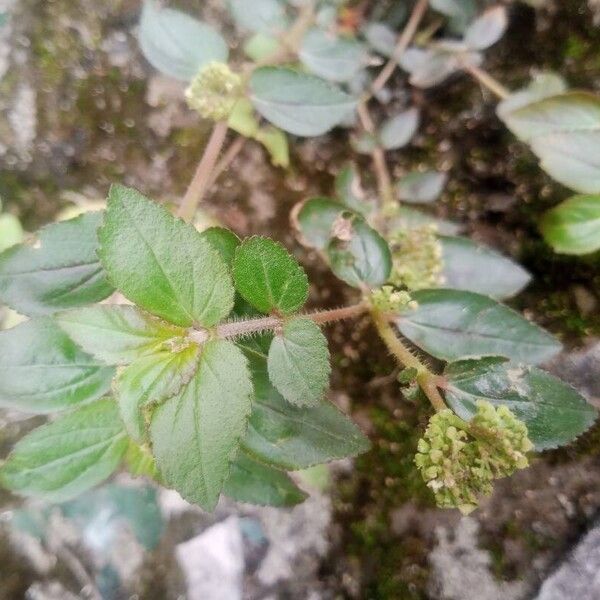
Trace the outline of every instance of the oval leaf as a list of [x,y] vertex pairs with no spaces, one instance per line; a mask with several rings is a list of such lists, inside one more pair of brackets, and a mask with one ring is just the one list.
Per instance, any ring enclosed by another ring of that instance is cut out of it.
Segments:
[[350,209],[364,216],[368,215],[371,211],[373,207],[366,199],[366,195],[362,187],[359,173],[353,164],[348,164],[340,170],[335,179],[335,189],[336,195],[343,204]]
[[509,95],[506,99],[499,103],[497,110],[497,114],[503,121],[507,114],[515,110],[549,97],[565,93],[567,89],[566,83],[562,77],[553,73],[546,72],[537,74],[528,86]]
[[287,474],[254,460],[244,452],[240,452],[231,467],[230,475],[223,488],[223,493],[236,501],[265,506],[283,507],[296,505],[306,499],[307,494],[298,488]]
[[322,250],[328,245],[332,237],[332,227],[337,218],[344,212],[345,207],[338,202],[327,198],[311,198],[301,203],[294,209],[293,216],[293,222],[300,236],[300,241],[304,246],[315,248]]
[[68,311],[58,315],[57,320],[62,329],[85,351],[108,365],[118,365],[127,364],[140,357],[157,350],[168,341],[185,335],[185,330],[169,324],[143,312],[133,306],[125,305],[101,305]]
[[481,293],[500,300],[511,297],[519,293],[531,280],[530,274],[518,264],[487,247],[475,243],[467,238],[457,237],[441,237],[443,256],[443,267],[444,287]]
[[145,0],[141,17],[139,33],[139,43],[145,57],[156,69],[169,76],[182,80],[191,80],[203,66],[211,62],[226,62],[228,57],[228,47],[221,35],[210,26],[176,10],[162,7],[154,0]]
[[61,310],[100,302],[115,290],[108,282],[104,271],[97,256],[98,242],[97,231],[102,219],[102,213],[87,213],[71,220],[50,225],[42,229],[35,244],[21,244],[10,248],[0,255],[0,301],[22,314],[32,316],[51,314]]
[[579,255],[595,252],[600,249],[600,196],[580,195],[569,199],[546,213],[542,221],[541,229],[546,241],[559,253]]
[[505,405],[521,420],[527,425],[530,439],[539,451],[567,444],[586,431],[595,421],[597,412],[575,389],[557,378],[535,367],[515,365],[500,357],[489,357],[479,360],[468,360],[450,364],[444,373],[447,379],[446,399],[454,411],[461,417],[468,420],[477,413],[476,401],[485,400],[497,406]]
[[470,292],[445,289],[415,291],[412,296],[419,304],[418,309],[400,317],[397,322],[400,332],[415,344],[436,358],[447,361],[453,361],[468,357],[505,356],[513,360],[537,364],[550,359],[560,351],[561,345],[553,336],[524,318],[516,312],[486,296]]
[[378,136],[381,144],[384,149],[389,150],[399,149],[407,145],[413,137],[418,129],[420,121],[420,111],[416,108],[411,108],[385,121],[381,127]]
[[319,29],[312,29],[304,37],[299,53],[299,57],[304,66],[313,73],[330,81],[339,82],[345,82],[351,80],[361,69],[366,61],[365,47],[355,39],[337,36]]
[[240,29],[254,32],[273,33],[282,33],[289,25],[285,10],[285,5],[279,0],[253,0],[251,3],[246,0],[228,0],[228,6],[232,16],[236,24]]
[[257,111],[270,122],[287,132],[301,136],[317,136],[323,134],[342,122],[355,108],[356,100],[336,87],[317,77],[298,72],[288,68],[274,67],[263,67],[254,71],[250,79],[250,98]]
[[33,413],[47,413],[72,407],[82,403],[98,399],[108,391],[114,374],[114,369],[101,364],[80,350],[70,338],[50,318],[46,317],[26,322],[11,329],[0,333],[0,406],[9,407]]
[[358,288],[369,287],[374,288],[383,285],[389,277],[392,263],[390,250],[386,241],[360,217],[349,213],[343,218],[348,222],[343,227],[347,234],[343,239],[336,238],[331,241],[326,250],[330,265],[335,275],[348,284]]
[[246,430],[248,417],[251,409],[252,383],[246,360],[241,351],[232,343],[224,340],[214,340],[206,343],[203,347],[198,369],[189,383],[176,395],[169,399],[156,409],[152,417],[150,429],[153,450],[159,470],[166,483],[175,489],[187,500],[198,504],[207,510],[214,509],[225,481],[229,473],[230,463]]
[[145,197],[134,189],[112,185],[104,224],[99,233],[101,243],[100,258],[112,281],[126,297],[144,309],[177,325],[188,327],[193,325],[212,326],[228,315],[233,305],[234,289],[225,262],[205,239],[193,227],[174,217],[166,210]]
[[500,40],[506,30],[508,24],[507,11],[505,6],[497,6],[487,10],[470,24],[465,33],[464,40],[468,47],[475,50],[484,50],[490,47]]
[[329,377],[331,371],[327,341],[320,329],[314,322],[306,318],[295,318],[285,324],[281,334],[275,335],[268,354],[268,369],[270,380],[286,400],[298,406],[315,406],[322,400],[329,383]]
[[416,204],[423,204],[433,202],[439,198],[447,182],[447,174],[433,171],[417,172],[410,173],[403,177],[398,183],[396,187],[396,192],[399,200]]
[[289,254],[282,245],[270,239],[261,237],[253,237],[244,241],[237,249],[233,266],[233,271],[236,289],[246,301],[263,313],[269,313],[276,310],[285,314],[290,314],[300,309],[306,301],[308,294],[308,280],[305,272],[295,259]]
[[128,446],[128,441],[114,401],[110,399],[105,399],[79,409],[33,431],[18,442],[6,461],[0,468],[0,484],[13,491],[23,495],[40,497],[53,502],[65,501],[102,482],[116,470]]

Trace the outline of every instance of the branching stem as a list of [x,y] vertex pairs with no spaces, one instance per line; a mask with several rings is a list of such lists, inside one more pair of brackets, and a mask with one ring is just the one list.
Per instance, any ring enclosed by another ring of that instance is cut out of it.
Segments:
[[248,140],[248,139],[240,135],[231,144],[224,153],[222,157],[216,164],[211,174],[209,181],[207,185],[207,189],[210,189],[214,184],[218,178],[231,164],[239,154]]
[[219,121],[215,125],[193,178],[182,201],[177,215],[188,222],[192,220],[194,216],[198,206],[202,200],[208,188],[211,181],[213,170],[226,138],[228,126],[226,121]]
[[431,372],[425,364],[423,363],[403,344],[390,324],[386,315],[375,309],[371,309],[371,315],[378,333],[391,353],[402,366],[416,369],[417,373],[417,381],[435,409],[439,411],[443,410],[447,407],[438,389],[439,380],[439,376]]
[[486,71],[474,65],[463,65],[464,70],[471,74],[482,85],[496,95],[499,99],[504,100],[510,95],[510,91],[496,80]]
[[[188,332],[189,339],[197,343],[203,343],[212,337],[220,339],[230,339],[267,331],[273,331],[282,327],[285,322],[284,318],[277,316],[268,316],[252,319],[227,322],[219,325],[212,331],[204,329],[193,329]],[[367,303],[359,303],[351,306],[314,312],[301,315],[302,317],[307,318],[318,324],[324,325],[333,322],[357,317],[367,312],[368,308]]]

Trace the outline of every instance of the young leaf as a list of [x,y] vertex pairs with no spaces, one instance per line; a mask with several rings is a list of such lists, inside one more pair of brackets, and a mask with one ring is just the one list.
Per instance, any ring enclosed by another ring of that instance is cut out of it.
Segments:
[[118,376],[115,383],[115,395],[119,405],[121,415],[128,432],[134,440],[140,443],[145,442],[146,432],[146,417],[144,413],[145,408],[175,396],[192,378],[197,368],[200,352],[199,346],[193,344],[180,351],[161,351],[140,358],[124,369]]
[[524,318],[516,312],[486,296],[470,292],[445,289],[415,291],[412,296],[419,305],[418,309],[399,317],[397,322],[400,332],[415,344],[436,358],[447,361],[453,361],[468,357],[495,356],[505,356],[513,360],[537,364],[550,359],[560,351],[561,345],[553,336]]
[[244,241],[237,249],[233,265],[233,272],[236,290],[253,306],[263,313],[278,311],[284,314],[291,314],[300,309],[306,301],[308,294],[308,281],[305,272],[295,259],[278,243],[267,238],[259,237],[253,237]]
[[345,82],[351,80],[363,67],[366,61],[366,54],[364,45],[355,39],[344,37],[339,37],[322,30],[313,28],[304,37],[299,53],[299,57],[304,66],[313,73],[327,80],[337,82]]
[[50,225],[42,229],[35,244],[22,244],[11,247],[0,255],[0,302],[27,316],[51,314],[61,310],[98,302],[109,296],[114,290],[107,280],[96,253],[98,248],[97,231],[103,215],[91,212],[70,220]]
[[18,442],[6,461],[0,468],[0,485],[20,494],[40,497],[53,502],[65,501],[100,483],[111,475],[119,464],[129,444],[115,404],[111,399],[104,399],[76,410],[33,431]]
[[236,501],[265,506],[274,506],[279,507],[292,506],[306,500],[307,494],[298,488],[286,473],[256,461],[241,450],[231,466],[231,472],[223,488],[223,493]]
[[571,386],[551,375],[534,367],[513,364],[501,357],[488,357],[480,360],[469,360],[453,363],[447,366],[445,373],[448,383],[446,398],[453,410],[464,419],[471,419],[477,411],[476,402],[483,399],[497,406],[505,405],[521,420],[527,425],[530,438],[538,450],[553,448],[569,443],[588,429],[594,423],[598,412]]
[[344,239],[337,238],[332,240],[326,250],[330,263],[331,268],[335,275],[353,287],[361,288],[366,286],[373,288],[383,285],[390,275],[392,262],[390,249],[386,241],[358,215],[344,213],[347,224],[348,236]]
[[100,398],[109,390],[115,370],[102,364],[80,350],[70,338],[48,316],[26,322],[11,329],[0,333],[0,406],[13,408],[33,413],[47,413],[68,408]]
[[227,316],[232,308],[234,292],[232,282],[225,263],[219,254],[193,227],[174,217],[166,210],[145,197],[135,190],[121,186],[111,186],[104,225],[98,233],[101,243],[100,258],[112,281],[125,296],[144,309],[177,325],[188,327],[197,324],[207,327],[214,325]]
[[445,287],[475,292],[486,295],[499,300],[509,298],[519,293],[531,280],[530,274],[518,264],[487,247],[475,243],[467,238],[457,237],[440,237],[443,253],[443,274]]
[[289,24],[285,11],[285,4],[278,0],[255,0],[250,3],[246,0],[228,0],[228,7],[236,24],[240,29],[254,32],[271,33],[280,33],[286,30]]
[[254,340],[245,344],[244,349],[249,360],[252,371],[255,393],[255,399],[247,433],[241,444],[251,455],[260,461],[282,469],[297,470],[338,459],[354,456],[368,451],[371,444],[354,423],[331,403],[325,400],[313,408],[300,408],[291,405],[277,392],[270,382],[267,370],[267,356],[259,341]]
[[151,65],[166,75],[182,80],[191,80],[203,66],[211,62],[227,62],[229,50],[226,43],[220,34],[207,24],[201,22],[182,12],[168,8],[160,7],[156,0],[144,0],[139,31],[139,41],[142,52]]
[[484,50],[490,47],[500,40],[506,29],[508,24],[507,11],[505,6],[496,6],[487,10],[470,24],[465,33],[464,40],[468,47],[474,50]]
[[276,52],[280,46],[279,42],[276,37],[262,33],[256,33],[246,41],[243,47],[244,52],[248,58],[255,62],[258,62],[268,57]]
[[241,242],[237,235],[230,230],[220,227],[212,227],[201,232],[200,236],[207,241],[219,254],[228,267],[231,268],[235,254],[237,248]]
[[9,248],[21,242],[24,234],[21,224],[18,218],[11,214],[0,214],[0,253]]
[[388,58],[391,58],[394,52],[397,40],[397,35],[387,24],[376,22],[371,22],[366,25],[362,32],[370,47],[374,49],[378,53]]
[[250,98],[257,111],[270,122],[287,132],[301,136],[317,136],[323,134],[342,122],[355,108],[356,100],[336,87],[317,77],[298,72],[288,68],[276,67],[263,67],[254,71],[250,79]]
[[380,142],[384,149],[389,150],[399,149],[407,145],[413,137],[418,129],[420,121],[420,111],[416,108],[411,108],[396,115],[385,121],[381,127],[378,135]]
[[282,333],[275,336],[271,345],[268,356],[268,370],[270,379],[276,388],[286,400],[298,406],[315,406],[322,400],[329,383],[329,378],[331,370],[327,341],[320,329],[312,320],[299,317],[288,322],[284,325]]
[[549,211],[544,215],[541,225],[541,229],[546,241],[559,253],[579,255],[591,253],[600,249],[600,195],[578,195],[567,200]]
[[165,402],[153,412],[150,429],[153,450],[160,472],[166,483],[174,488],[187,500],[198,504],[207,510],[212,510],[215,506],[224,483],[228,475],[231,461],[246,430],[248,417],[251,409],[252,385],[246,359],[240,350],[230,342],[222,340],[206,342],[203,347],[198,369],[189,383],[176,395]]
[[98,305],[60,313],[56,318],[62,329],[86,352],[108,365],[118,365],[127,364],[140,357],[156,351],[167,341],[185,335],[185,330],[167,323],[141,311],[134,306],[122,305]]
[[397,196],[399,200],[416,204],[424,204],[433,202],[437,200],[441,194],[447,182],[447,174],[433,171],[425,172],[412,172],[403,177],[398,183],[396,187]]

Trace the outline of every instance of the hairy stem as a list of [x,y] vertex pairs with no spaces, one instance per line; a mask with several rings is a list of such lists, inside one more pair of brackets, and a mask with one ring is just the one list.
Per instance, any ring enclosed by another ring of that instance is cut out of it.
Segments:
[[419,360],[401,341],[390,324],[386,315],[372,308],[371,315],[378,333],[386,345],[388,349],[401,365],[409,368],[413,368],[417,370],[417,381],[434,408],[438,411],[444,410],[447,407],[438,389],[439,376],[431,372],[426,365]]
[[[278,316],[269,316],[252,319],[227,322],[216,326],[212,336],[222,339],[229,339],[261,332],[277,330],[284,325],[285,319]],[[357,317],[367,312],[368,308],[364,302],[350,306],[308,313],[299,316],[307,318],[318,324],[322,325],[333,322]],[[188,332],[189,339],[197,343],[205,343],[211,336],[211,332],[205,329],[193,329]]]
[[463,65],[464,70],[471,74],[477,81],[493,93],[500,99],[506,99],[510,94],[510,90],[509,90],[501,84],[488,73],[484,70],[474,65]]
[[399,37],[392,56],[371,86],[371,95],[375,95],[381,91],[393,73],[400,59],[409,45],[415,34],[420,23],[424,16],[428,6],[428,0],[418,0],[404,29]]
[[188,222],[192,220],[194,216],[198,206],[202,200],[209,186],[213,170],[226,138],[228,126],[226,121],[220,121],[215,124],[212,132],[202,157],[199,163],[193,178],[179,207],[178,216]]

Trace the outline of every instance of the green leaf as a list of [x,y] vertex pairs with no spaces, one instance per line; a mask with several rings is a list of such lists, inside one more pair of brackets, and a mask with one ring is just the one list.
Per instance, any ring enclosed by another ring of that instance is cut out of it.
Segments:
[[367,23],[367,25],[362,32],[370,47],[378,53],[388,58],[392,58],[397,41],[397,35],[389,26],[384,23],[376,22]]
[[305,36],[300,47],[299,56],[302,63],[309,71],[327,80],[337,82],[346,82],[352,79],[366,65],[366,53],[364,45],[355,39],[335,36],[328,32],[313,27]]
[[177,325],[188,327],[194,325],[213,326],[228,315],[233,305],[234,290],[225,262],[209,243],[190,225],[174,217],[166,210],[145,197],[135,190],[121,186],[111,186],[104,225],[99,232],[101,247],[99,254],[102,262],[112,281],[125,296],[142,308]]
[[323,250],[329,243],[332,237],[332,227],[337,218],[343,213],[345,209],[343,205],[333,200],[326,198],[311,198],[297,205],[293,212],[292,219],[293,223],[299,234],[301,243],[306,246]]
[[367,286],[373,288],[383,285],[390,275],[392,263],[390,250],[386,241],[359,216],[348,213],[345,217],[348,222],[348,239],[332,239],[326,250],[334,274],[349,285],[359,288]]
[[128,432],[134,440],[141,443],[145,441],[146,435],[146,409],[178,394],[181,390],[193,377],[199,362],[200,348],[196,344],[192,344],[182,350],[176,351],[162,351],[140,358],[124,369],[117,377],[114,388],[121,415]]
[[497,114],[504,121],[507,114],[513,111],[548,97],[562,94],[567,91],[567,86],[563,78],[556,74],[548,72],[543,72],[534,76],[529,85],[522,89],[512,93],[506,99],[499,103],[497,110]]
[[285,11],[285,7],[283,3],[278,0],[254,0],[250,3],[246,0],[228,0],[228,7],[236,24],[240,29],[247,30],[254,32],[273,33],[281,33],[286,30],[289,24]]
[[501,111],[501,115],[510,130],[523,141],[528,142],[537,137],[560,132],[591,131],[600,127],[600,98],[588,92],[574,91],[548,97],[507,112]]
[[280,47],[279,41],[275,37],[262,33],[256,33],[246,41],[243,48],[246,55],[254,62],[258,62],[274,54]]
[[33,244],[21,244],[10,248],[0,255],[0,301],[22,314],[32,316],[51,314],[57,311],[102,301],[113,292],[97,256],[98,242],[96,232],[102,217],[101,213],[87,213],[71,220],[50,225],[40,230],[38,240]]
[[418,309],[402,316],[397,321],[400,332],[415,344],[436,358],[447,361],[452,361],[467,357],[504,356],[516,361],[525,361],[536,364],[549,360],[560,351],[561,345],[554,337],[516,312],[486,296],[470,292],[445,289],[415,291],[412,296],[419,305]]
[[289,148],[288,139],[285,133],[281,130],[273,126],[268,125],[260,127],[255,136],[254,139],[263,145],[269,154],[272,164],[284,168],[289,167]]
[[464,41],[469,48],[476,50],[484,50],[490,47],[500,40],[506,30],[508,24],[507,11],[505,6],[496,6],[487,10],[470,24],[465,33]]
[[329,384],[329,379],[331,371],[327,341],[317,324],[309,319],[300,317],[287,322],[284,326],[281,334],[275,335],[268,354],[268,370],[270,379],[276,388],[286,400],[298,406],[315,406],[322,400]]
[[403,177],[398,183],[396,187],[396,192],[399,200],[416,204],[424,204],[433,202],[437,200],[441,194],[447,182],[447,174],[433,171],[425,172],[412,172]]
[[251,408],[252,384],[246,359],[240,350],[230,342],[222,340],[209,341],[203,346],[199,366],[193,378],[179,393],[159,406],[153,414],[150,428],[153,450],[162,478],[187,500],[198,504],[207,510],[213,510],[229,472],[230,464],[246,431],[248,418]]
[[382,147],[387,150],[394,150],[399,149],[407,145],[414,136],[418,129],[420,122],[420,111],[416,108],[411,108],[396,115],[386,120],[382,125],[379,131],[378,136]]
[[[247,433],[241,445],[256,459],[281,469],[298,470],[334,460],[358,455],[369,450],[371,444],[355,424],[329,401],[324,401],[314,408],[299,408],[288,403],[275,389],[269,381],[267,366],[267,357],[263,348],[258,341],[254,340],[243,345],[252,370],[255,392],[255,399]],[[267,345],[271,341],[267,337]]]
[[11,329],[0,333],[0,406],[13,408],[32,413],[47,413],[68,408],[100,398],[109,390],[115,370],[99,363],[79,349],[75,344],[58,326],[51,318],[44,317],[26,322]]
[[530,274],[518,264],[489,248],[462,237],[441,237],[440,241],[442,246],[444,287],[475,292],[488,295],[493,298],[500,300],[511,297],[519,293],[531,280]]
[[466,360],[448,365],[445,373],[448,383],[446,398],[453,410],[462,418],[471,419],[477,411],[476,402],[481,399],[489,401],[496,406],[505,405],[521,420],[527,425],[530,439],[539,451],[567,444],[586,431],[595,421],[597,412],[575,389],[559,379],[535,367],[512,364],[503,358],[489,357],[478,360]]
[[218,252],[225,263],[230,268],[231,268],[235,254],[237,248],[241,242],[238,236],[230,230],[220,227],[211,227],[201,232],[200,236],[207,241]]
[[541,225],[541,229],[546,241],[559,253],[579,255],[591,253],[600,249],[600,195],[579,195],[570,198],[546,213],[543,218]]
[[61,502],[72,498],[107,479],[117,468],[128,446],[128,441],[115,404],[111,399],[105,399],[81,408],[33,431],[18,442],[6,461],[0,468],[0,485],[22,495],[40,497],[53,502]]
[[127,451],[125,455],[124,462],[129,473],[134,477],[146,477],[159,482],[160,478],[156,464],[156,461],[146,446],[137,445],[133,440],[129,440]]
[[185,330],[162,321],[130,305],[98,305],[60,313],[56,318],[62,329],[86,352],[108,365],[118,365],[127,364],[140,357],[156,351],[168,341],[185,335]]
[[300,265],[287,251],[282,245],[270,239],[256,236],[243,241],[236,251],[233,267],[233,271],[236,290],[253,306],[263,313],[278,311],[284,314],[291,314],[300,309],[306,301],[308,294],[308,282],[306,274]]
[[227,62],[229,51],[226,43],[221,35],[210,26],[179,11],[162,7],[154,0],[144,0],[139,31],[139,41],[142,52],[151,65],[166,75],[182,80],[191,80],[203,66],[211,62]]
[[307,494],[298,488],[286,473],[256,461],[243,452],[239,452],[236,460],[232,463],[230,475],[223,488],[223,493],[237,501],[257,505],[283,507],[296,505],[306,499]]
[[366,217],[372,211],[372,205],[366,201],[365,193],[362,187],[359,173],[354,165],[351,162],[340,170],[335,179],[335,187],[336,195],[343,204],[350,209]]
[[11,214],[0,214],[0,253],[9,248],[21,242],[23,238],[23,230],[20,222],[18,218]]
[[436,225],[437,229],[440,234],[452,236],[461,232],[465,228],[462,224],[435,217],[429,214],[413,208],[405,206],[400,206],[398,218],[393,221],[394,225],[403,228],[413,229],[420,227],[425,224],[432,224]]
[[254,71],[250,79],[250,98],[257,111],[270,122],[287,132],[301,136],[317,136],[323,134],[342,122],[355,109],[356,100],[336,87],[317,77],[281,67],[263,67]]

